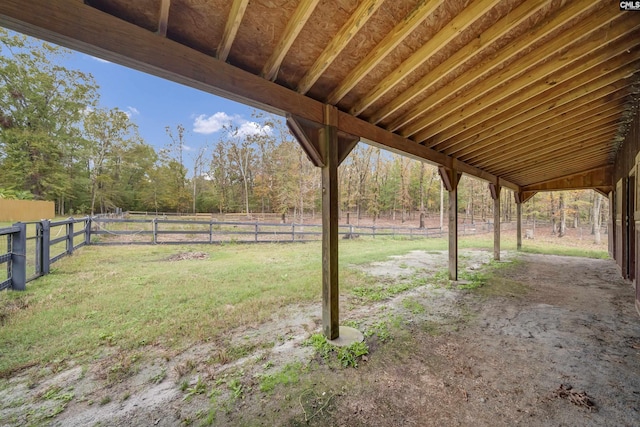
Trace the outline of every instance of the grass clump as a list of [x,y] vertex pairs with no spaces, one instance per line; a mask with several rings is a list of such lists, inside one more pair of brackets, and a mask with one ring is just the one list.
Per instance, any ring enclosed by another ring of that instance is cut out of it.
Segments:
[[348,346],[340,347],[334,345],[329,342],[323,334],[318,333],[313,335],[302,344],[313,347],[314,349],[325,361],[330,362],[333,355],[343,368],[351,367],[357,368],[359,360],[369,352],[369,348],[365,342],[356,342]]
[[276,386],[280,384],[284,385],[295,384],[299,382],[299,375],[303,368],[302,364],[298,362],[286,364],[283,369],[277,373],[264,375],[261,376],[259,386],[260,391],[268,393],[272,392],[276,387]]

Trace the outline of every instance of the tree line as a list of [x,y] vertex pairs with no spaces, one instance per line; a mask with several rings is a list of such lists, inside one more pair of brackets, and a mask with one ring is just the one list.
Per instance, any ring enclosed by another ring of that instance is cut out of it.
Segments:
[[[27,198],[55,201],[59,215],[102,213],[116,209],[163,212],[260,213],[286,214],[293,221],[303,221],[321,209],[321,185],[319,169],[314,167],[279,117],[255,111],[254,116],[262,124],[261,131],[247,135],[231,125],[225,127],[217,141],[196,151],[186,151],[190,132],[182,125],[166,128],[166,144],[158,150],[143,140],[132,117],[118,109],[105,109],[100,106],[99,87],[91,75],[60,66],[57,60],[69,52],[61,48],[1,30],[0,39],[0,197]],[[383,218],[405,222],[427,217],[438,218],[449,194],[443,190],[436,167],[359,143],[339,169],[341,211],[357,219],[365,217],[373,221]],[[563,236],[567,226],[577,226],[582,223],[599,224],[608,214],[606,199],[590,190],[539,194],[523,206],[525,219],[552,221],[554,233]],[[465,175],[459,185],[459,205],[461,222],[493,221],[493,204],[486,183]],[[503,188],[502,221],[510,222],[516,213],[512,192]]]

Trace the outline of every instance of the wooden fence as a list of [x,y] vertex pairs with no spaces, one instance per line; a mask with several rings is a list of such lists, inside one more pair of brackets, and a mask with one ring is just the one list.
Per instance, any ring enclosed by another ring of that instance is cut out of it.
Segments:
[[[168,244],[263,243],[304,242],[321,240],[322,224],[314,224],[214,221],[157,218],[139,219],[112,218],[105,216],[96,216],[56,221],[47,220],[17,223],[10,227],[0,228],[0,239],[6,235],[7,251],[0,254],[0,265],[6,264],[6,276],[0,275],[0,289],[25,290],[27,282],[49,273],[51,264],[81,247],[87,245],[142,244]],[[344,238],[370,237],[375,238],[400,238],[409,239],[446,237],[447,229],[405,227],[340,225],[339,232]],[[492,223],[479,223],[474,225],[459,223],[459,236],[492,232]]]

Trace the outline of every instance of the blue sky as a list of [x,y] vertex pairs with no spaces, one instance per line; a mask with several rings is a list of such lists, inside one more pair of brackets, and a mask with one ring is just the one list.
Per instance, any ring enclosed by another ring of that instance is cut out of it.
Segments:
[[237,126],[240,132],[249,133],[261,130],[261,125],[252,118],[253,108],[166,80],[77,52],[67,55],[62,65],[70,69],[74,69],[92,74],[100,89],[100,106],[104,108],[118,108],[128,113],[133,121],[138,125],[140,134],[145,142],[159,149],[171,142],[165,128],[169,125],[175,131],[177,125],[182,124],[185,128],[185,163],[190,168],[190,160],[198,151],[200,147],[213,146],[223,135],[222,125],[227,124]]

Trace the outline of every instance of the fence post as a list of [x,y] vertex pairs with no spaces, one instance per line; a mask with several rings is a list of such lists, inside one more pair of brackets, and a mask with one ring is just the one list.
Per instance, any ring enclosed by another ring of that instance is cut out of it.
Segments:
[[87,217],[85,221],[85,245],[90,245],[91,243],[91,235],[92,219],[91,217]]
[[372,228],[372,235],[375,240],[375,234],[376,228],[374,225]]
[[19,222],[13,225],[19,228],[18,233],[14,233],[11,238],[12,242],[11,263],[11,289],[15,290],[24,291],[26,288],[26,224]]
[[292,242],[295,242],[295,223],[292,223]]
[[74,221],[72,217],[70,217],[69,220],[72,221],[67,224],[67,251],[66,249],[67,254],[72,255],[73,253],[74,245],[73,241],[74,235]]
[[209,243],[212,244],[213,242],[213,220],[210,220],[209,229]]
[[152,228],[153,240],[153,244],[157,244],[157,228],[158,230],[157,223],[157,218],[154,218],[152,221]]
[[410,236],[410,240],[414,239],[413,238],[413,228],[409,228],[410,234],[409,232]]
[[40,253],[41,261],[41,274],[45,275],[50,273],[50,220],[44,220],[40,222],[42,235],[40,240],[41,244],[41,249]]
[[258,226],[259,228],[257,221],[255,224],[255,241],[257,244],[258,240]]

